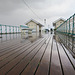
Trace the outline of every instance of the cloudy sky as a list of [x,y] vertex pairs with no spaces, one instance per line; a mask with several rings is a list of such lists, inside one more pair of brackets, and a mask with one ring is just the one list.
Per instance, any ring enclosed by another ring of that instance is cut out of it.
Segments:
[[[23,24],[24,26],[24,23],[31,19],[31,18],[34,19],[39,22],[43,24],[44,24],[44,19],[45,19],[48,21],[45,23],[51,27],[52,27],[52,22],[60,18],[62,18],[66,19],[73,15],[75,12],[75,0],[25,0],[26,4],[25,4],[23,0],[0,0],[0,24],[13,25],[19,25]],[[28,4],[29,8],[27,6]]]

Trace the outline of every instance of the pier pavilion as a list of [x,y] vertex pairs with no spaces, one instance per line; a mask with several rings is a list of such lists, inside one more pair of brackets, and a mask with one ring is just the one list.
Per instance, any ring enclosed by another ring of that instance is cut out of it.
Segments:
[[30,20],[29,21],[25,23],[29,28],[33,29],[32,32],[41,32],[41,28],[44,26],[42,24],[32,19]]

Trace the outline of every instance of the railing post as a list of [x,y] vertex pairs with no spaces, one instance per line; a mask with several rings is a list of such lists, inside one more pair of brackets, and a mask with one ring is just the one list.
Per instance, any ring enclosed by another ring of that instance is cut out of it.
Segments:
[[16,34],[17,32],[17,26],[16,28]]
[[66,22],[66,35],[67,33],[67,20]]
[[5,24],[5,32],[7,35],[7,26]]
[[69,19],[69,31],[68,31],[70,35],[70,17]]
[[74,33],[74,19],[75,13],[73,16],[73,21],[72,32],[72,36]]
[[18,28],[18,34],[19,32],[19,26]]
[[9,26],[9,33],[11,33],[11,26]]
[[1,35],[2,33],[2,24],[1,26]]
[[0,26],[0,35],[1,33],[1,24]]
[[13,34],[14,32],[14,25],[13,27]]

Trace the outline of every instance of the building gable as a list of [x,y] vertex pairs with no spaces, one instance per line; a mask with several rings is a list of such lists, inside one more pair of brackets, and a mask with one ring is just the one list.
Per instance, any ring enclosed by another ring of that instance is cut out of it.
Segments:
[[55,26],[55,28],[59,27],[61,24],[65,22],[65,20],[63,19],[59,19],[53,22],[53,26]]
[[36,21],[32,19],[30,20],[25,24],[27,25],[32,22],[41,27],[43,27],[43,25]]

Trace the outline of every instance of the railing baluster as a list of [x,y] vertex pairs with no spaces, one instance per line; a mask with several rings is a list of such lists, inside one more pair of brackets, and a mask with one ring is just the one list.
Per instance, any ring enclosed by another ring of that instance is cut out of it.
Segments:
[[69,29],[68,33],[70,34],[70,17],[69,20]]
[[72,36],[74,33],[74,17],[75,15],[73,15],[73,21],[72,32]]

